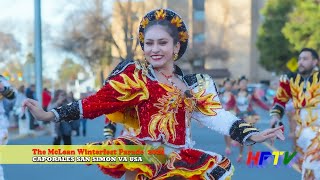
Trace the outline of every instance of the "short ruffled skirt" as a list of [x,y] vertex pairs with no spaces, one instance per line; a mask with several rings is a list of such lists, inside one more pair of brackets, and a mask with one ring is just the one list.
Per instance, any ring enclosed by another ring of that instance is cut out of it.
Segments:
[[[103,173],[111,176],[114,178],[120,178],[124,175],[126,171],[133,171],[137,172],[136,179],[141,180],[151,179],[156,180],[168,179],[170,177],[178,177],[186,179],[192,179],[197,180],[208,179],[213,180],[224,179],[229,180],[233,174],[234,168],[229,159],[221,155],[211,152],[203,151],[198,149],[187,148],[183,149],[176,149],[167,154],[166,155],[166,159],[164,163],[144,164],[131,163],[117,164],[98,164],[98,166]],[[146,145],[146,141],[141,141],[131,136],[121,136],[116,139],[108,140],[103,142],[93,143],[89,144],[96,145]]]

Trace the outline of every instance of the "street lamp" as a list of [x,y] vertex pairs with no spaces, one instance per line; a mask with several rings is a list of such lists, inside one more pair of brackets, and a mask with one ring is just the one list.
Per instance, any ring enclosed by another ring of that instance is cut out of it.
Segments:
[[34,28],[34,34],[35,32],[34,38],[35,36],[34,42],[35,60],[36,80],[36,95],[38,102],[39,100],[40,105],[42,105],[42,49],[41,40],[42,42],[41,35],[41,0],[35,0],[34,3],[34,10],[35,15]]

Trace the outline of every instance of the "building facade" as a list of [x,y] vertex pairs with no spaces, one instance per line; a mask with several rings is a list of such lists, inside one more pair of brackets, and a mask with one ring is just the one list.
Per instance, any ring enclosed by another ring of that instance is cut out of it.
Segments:
[[[119,16],[119,4],[114,3],[114,8],[112,28],[115,40],[123,43],[117,47],[113,47],[112,53],[114,58],[120,55],[117,49],[129,49],[125,47],[129,40],[133,44],[137,44],[137,36],[138,26],[141,18],[145,13],[157,8],[168,8],[173,10],[179,14],[185,21],[189,31],[189,43],[187,52],[182,59],[178,63],[184,70],[190,73],[205,72],[217,79],[222,79],[226,77],[236,78],[245,75],[252,81],[268,80],[272,78],[271,73],[264,70],[258,63],[259,55],[256,45],[258,27],[263,19],[259,13],[266,0],[259,1],[257,0],[244,0],[240,2],[236,0],[160,0],[144,1],[134,1],[130,3],[131,11],[132,28],[126,33],[133,39],[128,39],[124,42],[125,37],[121,25],[121,16]],[[139,46],[135,50],[135,58],[139,59],[143,59],[143,54]],[[122,1],[123,6],[129,1]],[[125,57],[125,52],[123,52],[122,57]]]

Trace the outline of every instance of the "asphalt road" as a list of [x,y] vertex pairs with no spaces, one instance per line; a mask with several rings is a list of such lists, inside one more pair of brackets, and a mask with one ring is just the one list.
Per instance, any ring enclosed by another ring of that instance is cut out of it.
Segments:
[[[36,180],[48,180],[67,179],[86,180],[90,179],[99,180],[113,179],[101,173],[99,169],[94,165],[90,166],[82,165],[3,165],[5,174],[5,179],[8,180],[31,179]],[[238,154],[238,147],[233,147],[232,153],[229,157],[235,166],[235,171],[232,180],[253,180],[257,179],[262,180],[296,180],[301,179],[299,172],[292,167],[282,165],[278,166],[273,166],[272,164],[268,164],[263,167],[249,166],[245,164],[247,157],[247,153],[244,154],[244,159],[242,163],[237,163],[236,158]],[[196,122],[192,127],[193,138],[196,142],[195,148],[203,149],[209,151],[213,151],[224,155],[225,144],[224,143],[223,136],[204,127],[199,126]],[[87,137],[73,137],[73,144],[83,144],[87,142],[100,141],[104,139],[102,134],[104,123],[103,118],[97,118],[96,120],[92,120],[87,123]],[[21,139],[11,140],[8,144],[45,145],[50,145],[52,142],[52,137],[48,136],[42,136],[38,137],[29,137]],[[287,140],[281,142],[279,141],[276,142],[273,150],[268,147],[264,144],[258,144],[254,145],[253,150],[254,152],[259,151],[292,151],[292,144],[287,135]],[[269,119],[267,112],[257,111],[263,116],[257,126],[257,127],[263,129],[267,128]],[[288,133],[288,126],[285,118],[286,133]]]

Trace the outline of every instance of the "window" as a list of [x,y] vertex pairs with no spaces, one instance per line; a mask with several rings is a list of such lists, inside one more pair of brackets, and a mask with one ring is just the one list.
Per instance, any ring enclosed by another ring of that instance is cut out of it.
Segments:
[[193,9],[196,10],[202,10],[203,11],[204,10],[204,6],[205,0],[193,0]]
[[200,33],[198,34],[194,34],[194,35],[193,39],[195,43],[200,43],[205,41],[205,37],[204,33]]
[[193,66],[198,67],[203,67],[204,63],[203,59],[195,59],[193,62]]
[[205,16],[205,12],[203,11],[195,10],[193,13],[194,20],[199,21],[204,21]]

